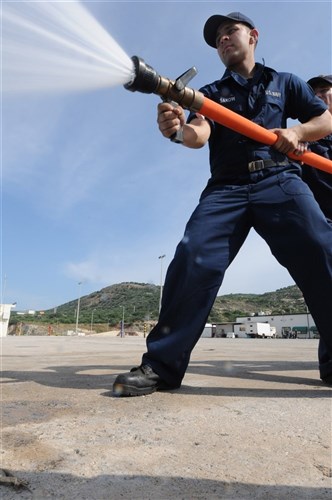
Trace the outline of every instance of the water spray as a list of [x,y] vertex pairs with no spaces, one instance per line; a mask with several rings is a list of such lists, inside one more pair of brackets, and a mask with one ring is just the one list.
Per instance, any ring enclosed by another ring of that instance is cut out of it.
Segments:
[[[268,145],[272,145],[276,142],[278,138],[276,134],[204,96],[201,92],[190,88],[186,86],[197,72],[194,67],[188,70],[175,80],[164,77],[158,74],[156,70],[144,62],[145,61],[137,56],[133,56],[132,59],[134,66],[134,77],[123,87],[133,92],[137,91],[150,94],[151,93],[158,95],[164,100],[177,103],[185,109],[199,113],[212,120],[254,140]],[[302,155],[288,154],[291,159],[295,160],[332,174],[332,161],[326,158],[306,150]]]
[[[185,109],[199,113],[212,120],[256,141],[272,146],[277,141],[277,135],[269,131],[206,97],[202,93],[186,86],[198,71],[193,67],[174,80],[162,76],[142,59],[136,56],[130,58],[102,26],[93,17],[80,1],[73,0],[69,2],[6,2],[0,10],[2,29],[2,76],[1,80],[2,92],[15,93],[39,92],[43,91],[52,92],[106,88],[116,85],[123,85],[127,90],[157,94],[165,101],[181,106]],[[305,152],[300,156],[289,154],[291,158],[332,174],[332,161],[311,152]],[[178,132],[170,139],[176,142],[182,142]]]

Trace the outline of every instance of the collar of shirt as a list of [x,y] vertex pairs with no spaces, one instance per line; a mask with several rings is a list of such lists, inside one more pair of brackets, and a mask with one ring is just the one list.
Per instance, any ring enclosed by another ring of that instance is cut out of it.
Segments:
[[244,87],[250,88],[251,86],[256,84],[261,78],[264,73],[278,73],[273,69],[268,67],[260,63],[255,63],[255,70],[253,78],[249,79],[249,80],[234,72],[227,68],[224,73],[220,81],[223,82],[229,79],[233,79],[235,81],[240,85]]

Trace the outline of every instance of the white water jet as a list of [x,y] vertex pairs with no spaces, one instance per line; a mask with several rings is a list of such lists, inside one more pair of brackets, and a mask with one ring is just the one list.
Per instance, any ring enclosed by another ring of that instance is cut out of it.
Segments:
[[2,46],[2,71],[1,76],[2,92],[49,92],[87,90],[122,85],[130,81],[134,75],[133,61],[85,7],[77,0],[67,2],[54,2],[50,1],[40,2],[23,1],[11,3],[1,2]]

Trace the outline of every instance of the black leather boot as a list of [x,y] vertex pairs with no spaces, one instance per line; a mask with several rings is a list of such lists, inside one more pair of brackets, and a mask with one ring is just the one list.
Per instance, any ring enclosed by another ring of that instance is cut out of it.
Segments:
[[166,390],[172,388],[162,381],[159,376],[152,369],[149,365],[141,365],[141,366],[132,368],[129,372],[118,375],[113,385],[113,396],[137,396],[150,394],[159,390]]

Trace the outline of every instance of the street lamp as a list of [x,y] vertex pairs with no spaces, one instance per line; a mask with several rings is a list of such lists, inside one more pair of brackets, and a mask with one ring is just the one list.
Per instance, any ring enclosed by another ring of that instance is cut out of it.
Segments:
[[8,275],[4,274],[3,282],[1,290],[1,303],[4,304],[5,304],[5,297],[7,281],[7,276]]
[[307,336],[310,340],[310,331],[309,314],[309,309],[307,305],[306,306],[306,312],[307,328]]
[[81,288],[82,282],[78,282],[79,289],[78,300],[76,315],[76,325],[75,332],[77,335],[78,331],[79,313],[80,307],[80,302]]
[[159,312],[160,314],[162,300],[163,282],[163,269],[162,262],[166,255],[165,254],[158,257],[159,260],[160,258],[160,265],[161,263],[160,270],[160,289],[159,306]]
[[120,306],[122,307],[122,317],[121,326],[120,333],[120,337],[124,337],[125,334],[124,329],[124,306]]
[[90,331],[92,334],[93,322],[93,318],[95,310],[96,309],[93,309],[91,315],[91,320]]

